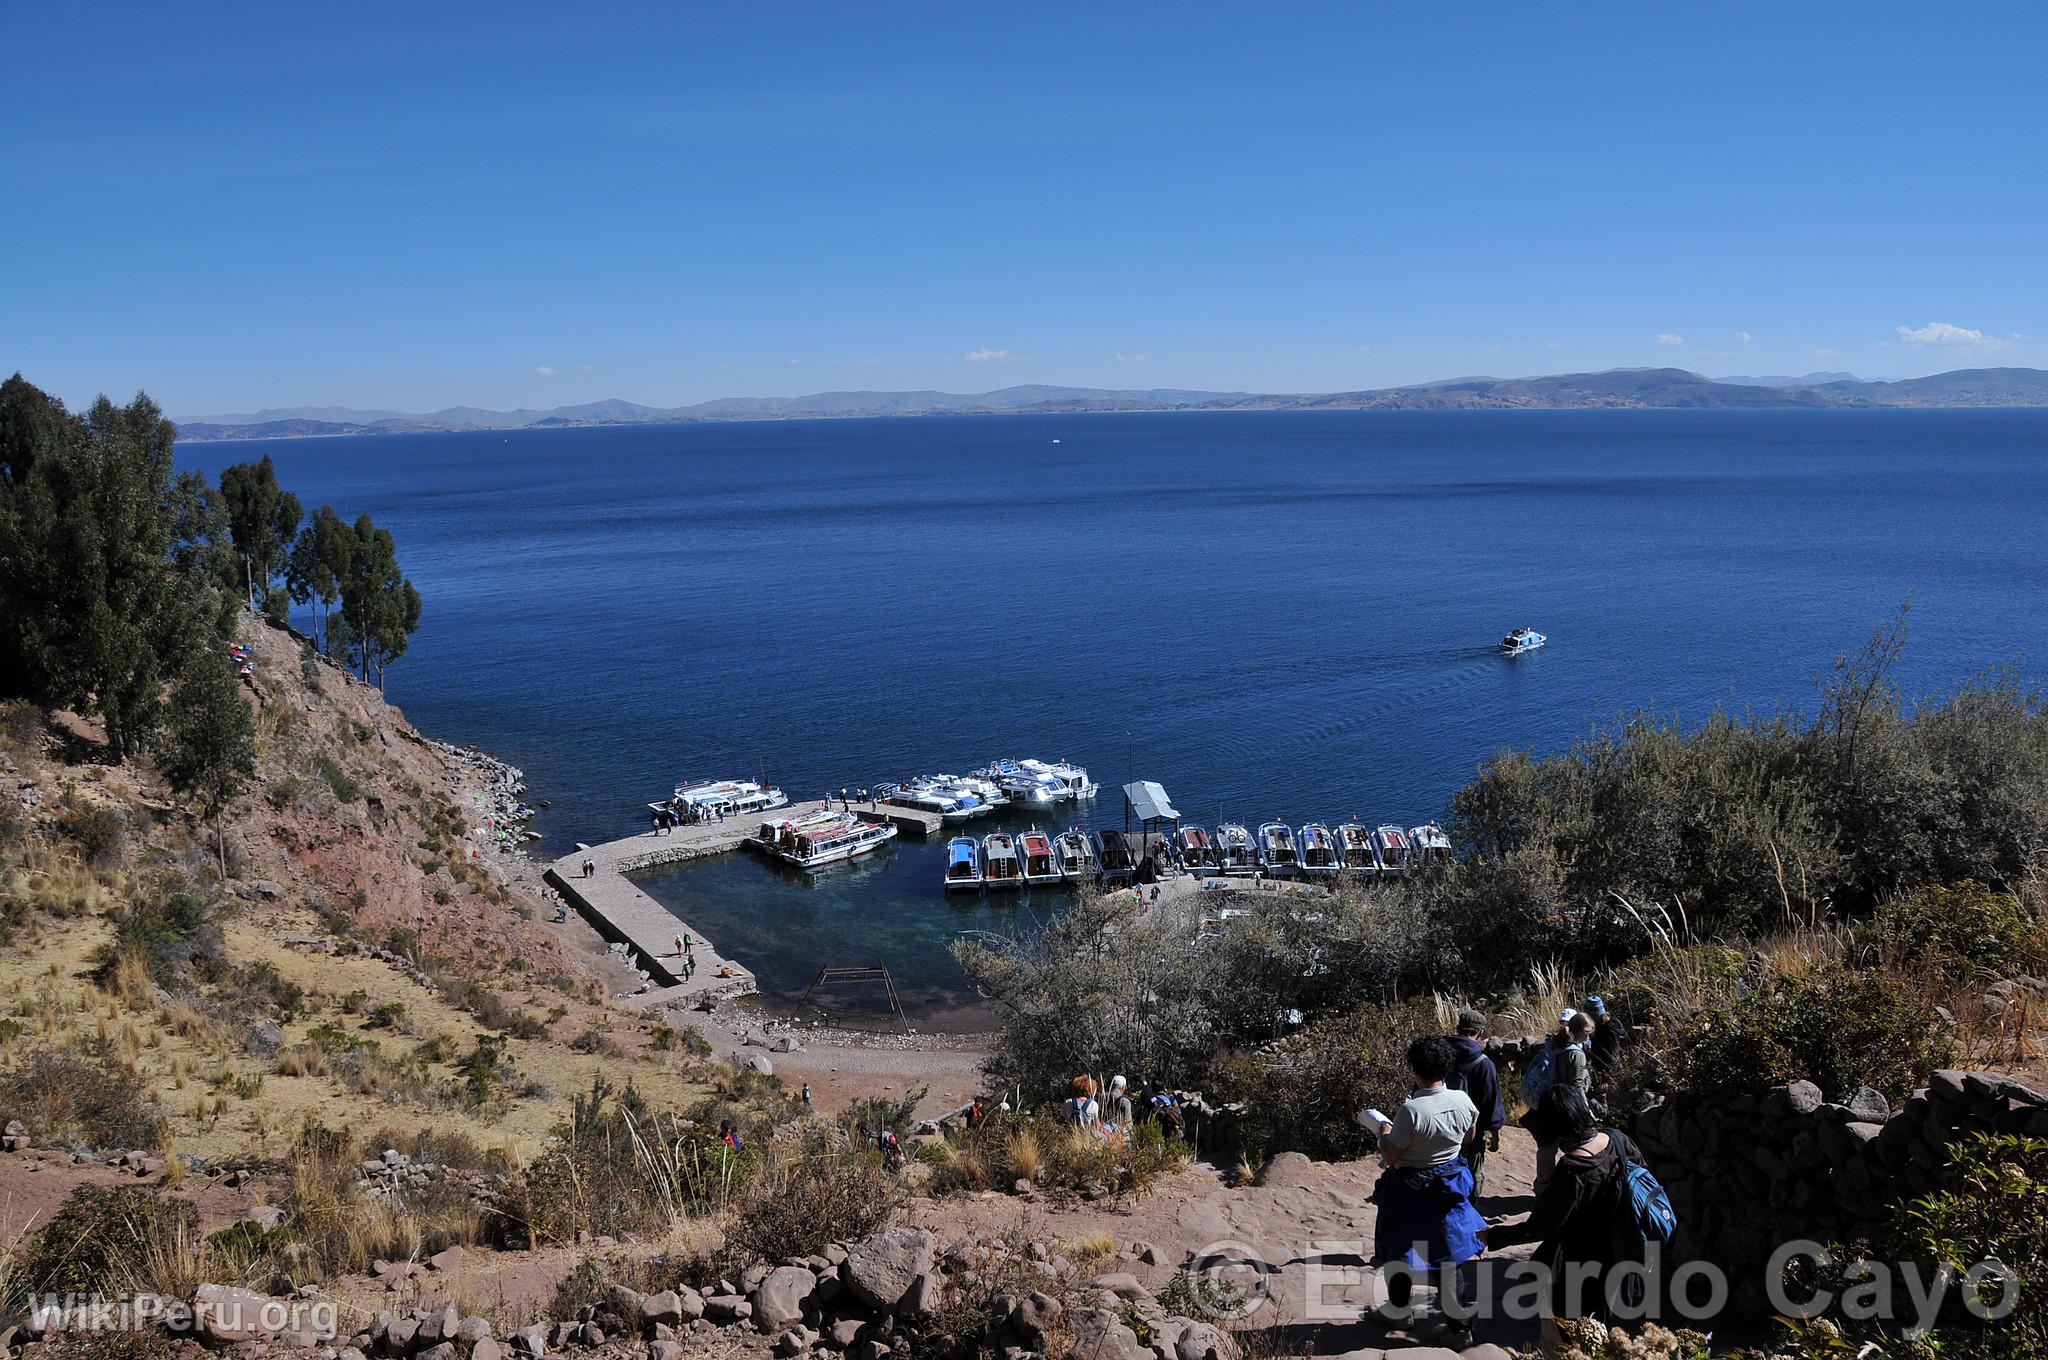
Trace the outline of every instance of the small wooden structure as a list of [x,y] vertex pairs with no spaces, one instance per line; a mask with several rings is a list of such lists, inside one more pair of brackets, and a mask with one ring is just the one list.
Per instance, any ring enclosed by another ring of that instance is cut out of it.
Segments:
[[816,977],[799,999],[798,1007],[805,1005],[815,990],[822,985],[833,983],[864,982],[881,982],[885,988],[892,1011],[905,1031],[909,1029],[907,1018],[901,1006],[898,993],[886,964],[878,962],[865,966],[821,967]]

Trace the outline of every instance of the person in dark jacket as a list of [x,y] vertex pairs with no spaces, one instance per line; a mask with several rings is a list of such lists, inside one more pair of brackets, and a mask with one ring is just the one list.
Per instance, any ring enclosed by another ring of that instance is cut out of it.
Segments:
[[1610,1013],[1602,997],[1595,995],[1587,999],[1582,1011],[1592,1019],[1594,1026],[1591,1042],[1591,1062],[1594,1073],[1602,1076],[1613,1071],[1619,1062],[1623,1048],[1629,1039],[1626,1029],[1619,1020]]
[[1457,1033],[1449,1038],[1453,1055],[1453,1067],[1446,1086],[1465,1091],[1478,1111],[1478,1118],[1465,1150],[1465,1158],[1472,1171],[1474,1199],[1483,1194],[1486,1153],[1499,1150],[1500,1132],[1506,1121],[1506,1111],[1497,1066],[1485,1051],[1487,1016],[1476,1010],[1465,1010],[1459,1015]]
[[[1490,1225],[1484,1234],[1486,1250],[1493,1251],[1532,1241],[1539,1243],[1531,1258],[1551,1271],[1550,1296],[1542,1329],[1545,1354],[1556,1354],[1561,1347],[1556,1318],[1605,1318],[1608,1313],[1608,1269],[1617,1263],[1614,1225],[1626,1190],[1624,1173],[1629,1162],[1641,1162],[1642,1153],[1624,1133],[1597,1125],[1585,1092],[1573,1084],[1559,1083],[1545,1091],[1534,1114],[1535,1130],[1560,1148],[1552,1175],[1527,1219],[1518,1223]],[[1576,1262],[1600,1267],[1576,1282],[1570,1277]]]

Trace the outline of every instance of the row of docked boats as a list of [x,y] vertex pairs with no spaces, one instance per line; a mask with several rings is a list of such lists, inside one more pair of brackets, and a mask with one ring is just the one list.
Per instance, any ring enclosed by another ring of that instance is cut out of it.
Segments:
[[945,823],[958,823],[1009,808],[1035,809],[1092,798],[1099,790],[1085,768],[1062,761],[1000,759],[964,775],[938,774],[908,779],[881,786],[873,792],[878,803],[937,814]]
[[1054,835],[1035,828],[1020,834],[998,832],[979,838],[958,835],[949,842],[944,885],[947,892],[1001,890],[1092,881],[1119,882],[1135,877],[1141,861],[1150,855],[1160,870],[1206,876],[1263,876],[1276,878],[1395,877],[1451,857],[1450,839],[1435,821],[1411,828],[1349,822],[1332,829],[1319,822],[1296,828],[1275,820],[1261,825],[1255,834],[1243,824],[1224,823],[1213,833],[1198,825],[1181,826],[1169,837],[1142,838],[1109,828],[1092,834],[1074,826]]

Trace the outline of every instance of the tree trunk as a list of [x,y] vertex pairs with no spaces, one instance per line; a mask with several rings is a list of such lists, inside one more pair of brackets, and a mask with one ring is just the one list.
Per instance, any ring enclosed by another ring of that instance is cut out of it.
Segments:
[[217,860],[221,885],[225,886],[227,879],[227,870],[225,858],[224,829],[221,814],[217,812],[213,818],[216,836]]

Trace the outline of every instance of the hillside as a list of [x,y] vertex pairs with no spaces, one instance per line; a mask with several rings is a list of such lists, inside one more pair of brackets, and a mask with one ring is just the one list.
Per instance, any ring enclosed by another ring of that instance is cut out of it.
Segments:
[[546,410],[493,411],[461,406],[423,415],[310,407],[188,419],[180,423],[181,438],[196,441],[740,420],[902,417],[950,414],[1031,414],[1189,410],[1335,410],[1811,408],[1852,407],[2035,407],[2048,405],[2048,371],[2019,368],[1964,370],[1893,382],[1861,381],[1844,374],[1714,379],[1676,368],[1614,370],[1508,379],[1473,377],[1392,388],[1317,394],[1252,394],[1163,389],[1104,389],[1025,385],[981,393],[842,391],[795,397],[722,398],[668,409],[612,399]]

